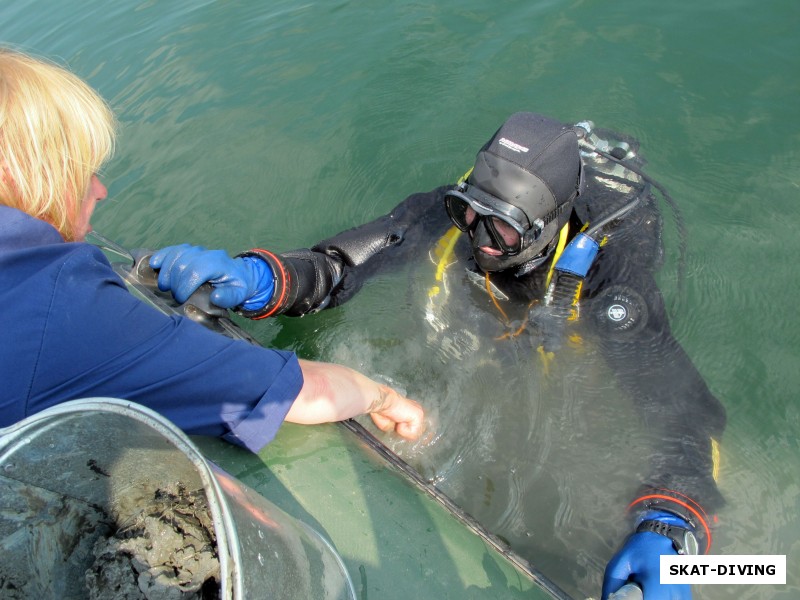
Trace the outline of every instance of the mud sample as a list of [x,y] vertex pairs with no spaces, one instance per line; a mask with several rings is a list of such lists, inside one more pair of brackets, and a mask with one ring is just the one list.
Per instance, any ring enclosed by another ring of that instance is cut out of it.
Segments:
[[0,476],[0,597],[4,600],[23,600],[33,598],[41,600],[83,600],[86,596],[83,574],[92,561],[92,550],[97,540],[108,537],[114,528],[113,520],[102,507],[69,497],[35,485]]
[[157,489],[150,500],[143,504],[140,511],[118,525],[112,536],[98,539],[94,547],[95,562],[86,572],[85,578],[89,600],[218,600],[220,596],[220,570],[214,530],[205,494],[202,490],[190,492],[178,484],[174,489]]

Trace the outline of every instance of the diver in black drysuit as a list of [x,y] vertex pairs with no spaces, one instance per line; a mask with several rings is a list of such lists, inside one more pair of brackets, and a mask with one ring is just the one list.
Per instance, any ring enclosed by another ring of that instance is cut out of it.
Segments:
[[202,283],[209,280],[215,288],[211,300],[255,320],[279,314],[297,316],[340,305],[350,299],[371,276],[409,261],[425,259],[436,241],[449,234],[453,255],[440,260],[461,265],[479,279],[507,322],[507,336],[528,336],[533,350],[549,356],[558,351],[576,321],[598,345],[622,388],[630,394],[647,429],[661,443],[648,478],[629,504],[633,532],[605,570],[603,599],[630,580],[640,585],[647,600],[691,597],[689,586],[660,584],[659,555],[708,553],[711,542],[711,517],[723,502],[714,480],[715,456],[725,424],[725,412],[671,332],[664,303],[653,274],[662,265],[661,220],[654,191],[667,192],[643,173],[636,141],[595,129],[589,121],[570,127],[531,112],[513,114],[478,153],[474,168],[457,184],[409,196],[389,214],[325,240],[308,249],[277,254],[257,248],[232,259],[222,252],[184,245],[161,249],[150,263],[160,269],[159,286],[183,301]]

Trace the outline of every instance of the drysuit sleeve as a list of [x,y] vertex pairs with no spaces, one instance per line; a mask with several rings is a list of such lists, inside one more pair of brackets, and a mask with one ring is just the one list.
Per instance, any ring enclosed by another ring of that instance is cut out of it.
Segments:
[[[647,431],[656,442],[656,450],[651,460],[651,472],[631,504],[631,510],[655,508],[676,513],[693,525],[700,535],[706,534],[710,540],[710,516],[724,503],[715,481],[715,458],[726,421],[725,409],[712,393],[685,351],[671,333],[662,296],[650,274],[637,269],[626,269],[617,262],[617,282],[603,287],[590,301],[587,307],[596,323],[601,347],[622,388],[630,394]],[[637,273],[635,281],[619,281],[619,272]],[[609,281],[608,274],[600,278]]]
[[416,193],[406,198],[388,214],[319,242],[310,248],[276,254],[260,249],[253,249],[239,256],[257,256],[268,262],[275,275],[276,285],[272,299],[259,311],[238,311],[242,315],[254,320],[280,314],[299,316],[342,304],[354,296],[366,280],[378,273],[400,265],[426,252],[435,233],[447,227],[448,219],[443,204],[443,195],[448,187],[440,187],[426,193]]

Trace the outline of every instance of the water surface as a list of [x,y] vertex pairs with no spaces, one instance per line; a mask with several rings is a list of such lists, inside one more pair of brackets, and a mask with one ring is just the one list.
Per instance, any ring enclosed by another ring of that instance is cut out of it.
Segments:
[[[20,0],[0,6],[4,41],[65,62],[99,89],[120,116],[120,149],[104,175],[112,197],[99,207],[94,226],[123,245],[152,247],[187,241],[238,251],[256,245],[282,251],[306,245],[388,211],[407,194],[454,180],[470,166],[476,150],[511,112],[530,109],[567,121],[589,120],[640,138],[650,173],[669,189],[681,208],[688,238],[685,291],[677,288],[677,230],[666,211],[667,264],[658,279],[671,306],[673,330],[728,411],[720,485],[728,503],[719,515],[715,554],[788,554],[788,586],[695,587],[696,598],[790,599],[800,595],[800,575],[792,570],[800,553],[799,353],[800,323],[796,317],[800,143],[797,108],[800,8],[790,0],[650,3],[578,0],[510,1],[491,7],[476,0],[435,2],[244,2]],[[423,264],[377,279],[347,306],[300,320],[281,319],[245,326],[263,342],[297,350],[302,356],[341,361],[393,380],[428,406],[438,428],[426,444],[396,448],[460,502],[575,597],[598,596],[603,567],[624,534],[623,507],[644,471],[651,442],[640,434],[631,411],[591,348],[578,350],[546,377],[517,347],[507,350],[500,370],[481,352],[462,362],[448,360],[428,339],[419,318],[425,286]]]

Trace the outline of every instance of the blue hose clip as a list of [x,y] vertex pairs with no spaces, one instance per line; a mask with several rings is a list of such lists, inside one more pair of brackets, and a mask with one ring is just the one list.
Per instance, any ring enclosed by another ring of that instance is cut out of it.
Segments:
[[556,270],[566,272],[582,278],[586,276],[599,251],[599,245],[595,240],[583,233],[579,233],[564,250],[556,265]]

